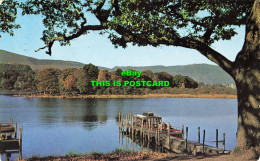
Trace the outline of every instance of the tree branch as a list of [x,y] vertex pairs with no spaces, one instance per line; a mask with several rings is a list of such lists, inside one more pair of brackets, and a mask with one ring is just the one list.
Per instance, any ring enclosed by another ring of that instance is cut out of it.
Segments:
[[122,14],[119,8],[118,0],[114,0],[112,4],[112,5],[115,9],[115,16],[118,16]]
[[[217,64],[228,73],[232,76],[232,72],[233,63],[225,57],[219,53],[208,46],[207,43],[211,35],[219,20],[219,13],[217,12],[213,22],[211,26],[207,30],[203,36],[203,41],[196,40],[191,38],[185,37],[180,37],[175,31],[171,31],[168,36],[157,34],[148,34],[136,33],[124,27],[119,25],[112,29],[122,36],[119,38],[115,38],[114,41],[115,44],[119,44],[125,47],[128,42],[132,42],[132,43],[140,45],[144,45],[144,46],[149,44],[155,46],[161,45],[174,46],[179,46],[192,49],[196,49],[198,51],[203,55],[213,62]],[[97,18],[100,22],[100,25],[89,25],[85,26],[87,21],[82,13],[80,15],[83,20],[80,30],[76,33],[69,36],[57,37],[52,38],[48,44],[44,47],[38,49],[37,51],[43,49],[48,48],[47,54],[51,55],[52,53],[51,49],[55,41],[69,41],[78,37],[84,34],[89,30],[97,31],[101,30],[108,29],[108,25],[107,24],[109,15],[114,7],[116,14],[121,14],[118,6],[118,2],[119,1],[115,0],[111,7],[107,10],[103,10],[102,8],[105,4],[105,0],[103,0],[93,12]]]
[[100,3],[96,9],[95,12],[100,12],[105,3],[106,0],[102,0],[102,2],[100,2]]
[[218,25],[220,16],[220,11],[216,11],[216,15],[213,21],[212,20],[212,25],[209,26],[209,27],[204,34],[201,39],[201,42],[204,43],[208,44],[208,42],[210,38],[210,37],[212,34],[216,26]]
[[52,47],[55,41],[69,41],[73,39],[77,38],[85,33],[89,30],[91,30],[95,31],[100,30],[107,29],[107,26],[101,25],[90,25],[86,26],[81,27],[81,29],[76,33],[69,36],[59,37],[53,37],[47,45],[36,50],[35,51],[35,52],[39,52],[38,51],[43,49],[48,48],[48,51],[46,51],[46,54],[51,55],[52,53]]
[[[52,52],[52,47],[55,41],[69,41],[73,39],[77,38],[82,35],[86,33],[89,30],[97,31],[100,30],[107,29],[108,27],[106,22],[109,15],[109,12],[108,15],[103,13],[105,12],[101,10],[105,3],[105,0],[103,0],[98,6],[94,12],[101,24],[102,25],[89,25],[85,26],[86,22],[87,24],[87,19],[85,18],[83,13],[79,13],[79,12],[75,5],[73,3],[73,6],[74,8],[83,20],[82,24],[81,22],[81,27],[79,31],[76,33],[69,36],[57,37],[53,37],[47,45],[36,50],[34,51],[37,52],[43,49],[48,48],[47,52],[45,53],[51,56]],[[112,10],[112,8],[109,9]],[[104,14],[99,14],[102,13]]]
[[184,38],[179,37],[176,33],[171,33],[172,37],[170,38],[165,37],[165,36],[161,37],[157,37],[154,35],[150,35],[150,38],[144,37],[140,34],[135,34],[128,30],[120,26],[118,26],[115,30],[116,32],[122,36],[120,40],[117,41],[123,41],[125,45],[127,42],[131,42],[140,44],[142,43],[146,44],[150,44],[154,46],[162,45],[173,46],[179,46],[187,48],[194,49],[198,51],[203,55],[213,62],[220,66],[221,68],[231,75],[232,75],[233,62],[232,62],[225,57],[221,54],[213,49],[205,43],[204,43],[200,41],[189,38],[184,37]]
[[202,41],[187,39],[183,39],[181,40],[185,42],[182,43],[186,45],[182,46],[185,47],[185,46],[192,49],[196,49],[198,51],[203,55],[213,62],[220,66],[221,68],[231,75],[233,75],[232,70],[233,66],[233,62],[229,60],[224,56],[206,44],[201,42]]

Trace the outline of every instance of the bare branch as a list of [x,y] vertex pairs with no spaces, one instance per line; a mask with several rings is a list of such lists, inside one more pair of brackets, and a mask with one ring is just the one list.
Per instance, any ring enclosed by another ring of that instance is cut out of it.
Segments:
[[48,51],[45,52],[49,55],[53,54],[52,53],[52,47],[55,41],[69,41],[79,37],[80,36],[84,34],[89,30],[94,30],[92,31],[107,29],[107,26],[97,25],[87,25],[89,26],[84,26],[76,33],[69,36],[59,37],[53,37],[47,45],[36,50],[35,51],[35,52],[39,52],[38,51],[43,49],[48,48]]
[[95,12],[100,12],[105,3],[106,0],[102,0],[102,2],[100,2],[100,3],[96,9]]
[[90,30],[95,31],[104,30],[102,29],[106,29],[109,27],[102,25],[86,25],[88,26],[84,26],[79,30],[80,31],[70,36],[66,37],[64,37],[65,42],[66,41],[71,40],[77,38],[82,35],[86,33],[86,31]]
[[47,45],[45,46],[40,48],[34,51],[37,52],[46,48],[47,47],[49,46]]
[[[53,37],[47,45],[36,50],[34,51],[37,52],[43,49],[48,48],[48,49],[46,52],[46,54],[51,55],[52,53],[52,47],[55,41],[69,41],[79,37],[80,36],[84,34],[89,30],[97,31],[100,30],[107,29],[107,23],[102,22],[105,21],[107,21],[108,16],[106,15],[102,15],[96,14],[98,13],[102,13],[102,7],[104,6],[105,0],[103,0],[100,4],[95,11],[96,13],[95,13],[96,17],[97,15],[99,16],[98,20],[99,18],[101,25],[89,25],[85,26],[86,23],[87,25],[87,20],[84,15],[83,13],[80,13],[74,3],[73,6],[76,11],[80,16],[83,20],[82,24],[81,22],[81,27],[79,31],[76,33],[69,36],[57,37]],[[112,11],[112,8],[111,9]],[[101,17],[102,16],[104,17]]]
[[115,9],[115,16],[118,16],[122,14],[119,8],[118,0],[114,0],[112,4],[112,5]]

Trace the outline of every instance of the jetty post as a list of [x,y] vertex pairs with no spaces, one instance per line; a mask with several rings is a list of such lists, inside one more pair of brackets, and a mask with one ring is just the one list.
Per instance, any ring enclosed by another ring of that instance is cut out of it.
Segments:
[[135,116],[135,123],[137,123],[137,115],[133,115]]
[[151,120],[149,120],[148,125],[148,143],[150,143],[150,136],[151,124]]
[[151,121],[151,131],[153,128],[153,118]]
[[22,146],[22,131],[23,127],[21,126],[19,129],[19,139],[18,144],[19,142],[19,148],[23,147]]
[[119,132],[119,145],[120,143],[120,138],[121,140],[120,135],[122,134],[120,134],[122,130],[121,116],[120,111],[118,114],[118,118]]
[[124,122],[123,117],[123,112],[121,115],[121,130],[123,133],[124,129],[124,125],[123,120]]
[[19,150],[19,160],[22,160],[22,148],[19,148],[18,152]]
[[132,136],[132,141],[134,138],[134,125],[133,116],[131,120],[132,120],[132,128],[131,132]]
[[198,127],[198,143],[200,143],[200,127]]
[[157,144],[158,138],[157,140],[158,136],[158,130],[156,128],[155,135],[155,142],[157,146]]
[[216,146],[218,149],[218,129],[216,129]]
[[184,125],[182,123],[182,137],[184,137]]
[[130,132],[129,133],[131,134],[131,138],[133,138],[132,136],[133,132],[132,134],[133,130],[132,131],[133,127],[132,124],[133,126],[133,121],[132,114],[131,112],[129,116],[130,120],[129,118],[130,130],[129,128]]
[[223,153],[225,150],[225,133],[223,133]]
[[118,120],[119,128],[119,132],[121,129],[121,115],[119,111],[118,116]]
[[118,138],[119,144],[121,143],[120,140],[120,134],[121,136],[120,131],[120,126],[119,129],[119,134],[118,132],[119,136]]
[[126,129],[126,135],[128,135],[128,114],[126,114],[126,123],[125,121]]
[[9,119],[10,123],[10,127],[12,127],[13,122],[12,118]]
[[14,132],[14,138],[17,139],[17,122],[15,123]]
[[127,148],[128,140],[128,117],[129,113],[126,113],[125,120],[126,132],[126,136],[125,140],[126,144],[126,148]]
[[[135,115],[134,114],[135,118],[135,126],[137,126],[137,116]],[[134,132],[135,138],[137,134],[137,129],[135,129]]]
[[120,132],[124,131],[123,130],[123,126],[122,122],[123,118],[123,114],[119,114],[121,115],[120,118],[120,124],[119,122],[120,126]]
[[167,130],[167,143],[170,150],[170,123],[168,121]]
[[158,126],[157,130],[158,128],[158,144],[160,144],[160,128]]
[[146,136],[147,132],[146,134],[147,130],[147,118],[145,118],[145,125],[144,129],[146,130],[143,131],[144,137],[144,141],[146,141]]
[[186,151],[188,151],[188,127],[186,127],[186,137],[185,141]]
[[141,126],[140,133],[142,140],[143,138],[143,121],[144,123],[143,119],[143,117],[141,121]]
[[132,145],[131,143],[132,147],[132,151],[134,151],[134,142],[133,137],[131,141]]
[[131,119],[129,111],[128,113],[128,117],[127,121],[128,129],[128,135],[130,137],[127,137],[127,140],[129,144],[130,142],[129,143],[130,139],[131,125]]
[[205,151],[205,128],[203,131],[203,146],[202,153],[206,152]]

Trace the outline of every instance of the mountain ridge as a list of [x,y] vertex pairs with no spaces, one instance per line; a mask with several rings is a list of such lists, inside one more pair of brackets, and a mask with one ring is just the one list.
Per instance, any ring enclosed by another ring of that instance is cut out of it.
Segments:
[[113,70],[117,70],[115,69],[121,68],[122,70],[126,70],[130,69],[139,71],[150,70],[153,72],[163,72],[161,71],[167,72],[174,75],[181,75],[188,76],[197,81],[207,83],[214,84],[218,83],[219,84],[235,84],[235,83],[232,77],[225,72],[224,70],[219,67],[215,65],[203,64],[192,64],[188,65],[168,66],[160,66],[162,65],[156,66],[139,67],[123,66],[118,66],[111,69]]
[[[200,82],[212,84],[216,83],[221,84],[234,84],[234,80],[224,71],[219,67],[215,65],[203,64],[191,64],[189,65],[166,66],[161,65],[147,66],[116,66],[112,68],[100,67],[98,65],[99,69],[105,69],[109,71],[114,71],[120,68],[123,70],[134,69],[132,70],[141,71],[150,70],[155,73],[156,72],[167,72],[174,75],[181,75],[188,76],[197,81]],[[45,68],[57,68],[62,70],[68,68],[81,68],[85,65],[83,63],[72,61],[55,60],[43,59],[38,59],[31,57],[29,57],[18,54],[0,49],[0,64],[20,64],[29,65],[33,70],[37,70]]]

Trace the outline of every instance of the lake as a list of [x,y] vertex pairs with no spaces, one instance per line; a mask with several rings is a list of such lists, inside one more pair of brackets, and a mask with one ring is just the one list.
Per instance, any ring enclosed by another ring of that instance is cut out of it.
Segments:
[[[169,98],[121,99],[80,99],[58,98],[40,98],[16,97],[0,95],[0,123],[5,123],[9,122],[9,118],[13,118],[13,121],[18,123],[18,127],[23,126],[22,155],[24,157],[38,156],[61,155],[67,154],[71,152],[83,153],[96,151],[103,152],[109,152],[122,146],[118,141],[119,136],[117,119],[118,112],[126,114],[128,112],[135,114],[140,114],[144,112],[152,112],[156,115],[161,116],[164,122],[170,122],[173,127],[181,128],[182,125],[189,127],[189,140],[197,141],[198,137],[197,128],[206,129],[206,144],[215,146],[216,129],[219,129],[219,140],[222,140],[223,133],[226,133],[226,149],[230,150],[236,146],[237,116],[237,99],[220,99],[198,98]],[[13,153],[11,159],[14,160],[20,155]],[[0,154],[0,159],[5,160],[5,154]],[[221,142],[218,147],[222,147]]]

